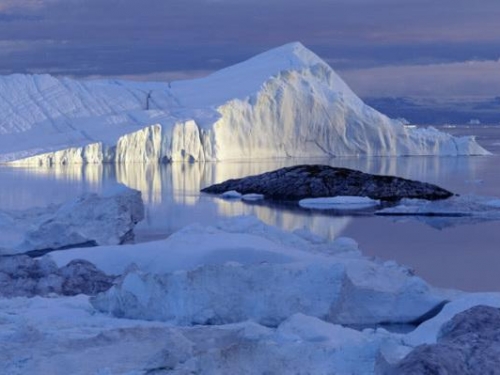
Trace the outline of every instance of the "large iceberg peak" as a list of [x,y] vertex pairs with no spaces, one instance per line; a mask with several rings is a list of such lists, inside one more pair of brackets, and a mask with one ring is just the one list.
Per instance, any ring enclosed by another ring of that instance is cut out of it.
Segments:
[[264,52],[242,63],[243,64],[247,63],[252,64],[265,62],[266,63],[273,61],[274,63],[282,65],[283,68],[288,69],[292,68],[294,69],[313,66],[317,64],[326,64],[323,60],[313,52],[307,48],[300,42],[291,42]]
[[371,155],[382,156],[423,155],[457,155],[488,154],[471,138],[456,138],[438,131],[408,129],[363,103],[325,61],[297,41],[276,48],[200,79],[170,82],[82,81],[41,76],[19,76],[8,79],[0,77],[0,89],[9,100],[0,101],[0,163],[12,161],[24,165],[41,165],[113,162],[247,160],[273,158]]
[[[362,102],[324,60],[298,42],[293,42],[264,52],[242,62],[220,70],[204,78],[188,81],[174,82],[172,86],[174,95],[180,98],[183,105],[187,107],[215,107],[235,99],[245,99],[262,91],[266,84],[275,80],[301,88],[299,76],[303,83],[311,80],[321,84],[326,89],[351,98],[357,103]],[[208,91],[212,95],[205,95]]]

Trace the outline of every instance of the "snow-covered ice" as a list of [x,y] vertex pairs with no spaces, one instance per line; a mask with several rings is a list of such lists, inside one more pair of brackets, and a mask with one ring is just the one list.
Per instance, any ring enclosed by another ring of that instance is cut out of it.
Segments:
[[15,161],[15,165],[49,165],[74,163],[195,161],[270,158],[362,155],[467,155],[488,153],[471,137],[456,138],[432,128],[422,129],[407,128],[399,120],[392,120],[363,103],[325,62],[299,43],[291,43],[267,52],[201,79],[173,82],[131,82],[111,80],[81,81],[44,75],[15,75],[0,77],[0,90],[5,98],[0,104],[0,162]]
[[328,323],[300,314],[293,315],[276,328],[268,328],[250,321],[221,326],[176,327],[163,323],[115,318],[95,312],[85,296],[62,298],[32,298],[0,299],[0,373],[12,375],[35,375],[42,374],[60,375],[141,374],[185,374],[189,373],[217,375],[278,373],[297,374],[311,373],[318,374],[374,374],[379,350],[384,347],[397,345],[398,338],[383,330],[368,330],[361,332],[348,328]]
[[[237,217],[210,226],[192,225],[163,240],[148,243],[80,248],[52,252],[44,257],[40,268],[58,276],[57,270],[78,259],[91,262],[101,272],[118,276],[114,287],[91,298],[83,295],[68,297],[0,298],[0,372],[14,375],[46,373],[55,374],[148,374],[152,373],[261,374],[266,372],[298,374],[307,373],[330,374],[381,374],[396,364],[419,345],[436,341],[444,325],[458,313],[476,305],[500,306],[499,293],[479,294],[440,291],[432,288],[406,268],[389,261],[384,263],[362,256],[354,239],[339,238],[332,242],[324,241],[304,230],[291,233],[267,225],[252,217]],[[375,327],[380,323],[406,323],[424,320],[412,333],[398,333]],[[16,263],[9,260],[4,269],[16,267]],[[368,326],[362,330],[351,327]]]
[[111,275],[106,275],[95,267],[92,263],[82,260],[75,260],[62,267],[57,267],[53,260],[46,256],[36,259],[24,255],[18,256],[0,256],[0,297],[18,297],[22,296],[31,297],[35,296],[62,295],[74,295],[81,294],[94,295],[98,293],[109,289],[113,284],[115,277]]
[[445,200],[431,201],[416,199],[403,199],[399,205],[393,207],[385,208],[376,212],[377,215],[393,217],[404,217],[405,220],[412,218],[426,223],[434,227],[440,228],[465,224],[476,223],[493,220],[500,220],[500,199],[472,194],[466,195],[454,196]]
[[315,238],[285,232],[266,225],[253,218],[243,217],[229,220],[216,227],[191,226],[162,241],[131,246],[105,247],[54,252],[49,255],[61,266],[74,259],[86,259],[108,274],[126,274],[117,285],[106,293],[97,296],[93,301],[94,306],[117,316],[141,319],[172,321],[180,325],[234,323],[250,319],[268,325],[275,326],[294,313],[302,313],[336,323],[353,324],[404,323],[416,320],[439,305],[443,299],[424,282],[404,268],[389,262],[383,263],[370,260],[361,256],[354,242],[341,239],[332,243],[317,242]]
[[0,228],[2,232],[0,239],[0,255],[15,254],[38,251],[44,251],[74,247],[119,244],[130,242],[134,237],[133,229],[137,223],[144,218],[144,207],[140,192],[120,185],[108,189],[100,195],[89,193],[61,205],[54,205],[44,208],[35,208],[22,211],[0,212]]
[[485,305],[500,308],[500,293],[469,293],[471,294],[466,294],[445,305],[442,311],[433,318],[423,323],[416,329],[405,337],[403,342],[407,345],[414,346],[425,344],[431,344],[436,343],[439,337],[442,327],[456,315],[474,306]]

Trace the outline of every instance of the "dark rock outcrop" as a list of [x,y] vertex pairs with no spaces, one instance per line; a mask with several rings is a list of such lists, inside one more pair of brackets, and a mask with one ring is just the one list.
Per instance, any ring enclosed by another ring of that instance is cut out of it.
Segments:
[[254,176],[230,180],[204,188],[202,192],[220,194],[227,191],[235,190],[242,194],[258,193],[264,195],[266,199],[275,200],[294,201],[306,198],[344,196],[365,196],[386,201],[395,201],[405,198],[415,198],[431,200],[450,198],[454,194],[435,185],[392,176],[373,175],[345,168],[339,168],[322,165],[300,165],[298,166],[288,167]]
[[441,329],[440,336],[436,345],[422,345],[417,347],[392,369],[387,374],[410,375],[423,375],[458,374],[463,375],[494,374],[500,374],[500,309],[487,306],[477,306],[458,314]]
[[36,259],[23,255],[16,256],[0,257],[0,297],[32,297],[37,295],[44,296],[51,294],[56,294],[69,296],[80,294],[95,295],[101,292],[108,290],[113,284],[115,277],[106,274],[98,269],[90,262],[83,260],[73,260],[64,267],[58,268],[54,261],[48,257],[44,257]]

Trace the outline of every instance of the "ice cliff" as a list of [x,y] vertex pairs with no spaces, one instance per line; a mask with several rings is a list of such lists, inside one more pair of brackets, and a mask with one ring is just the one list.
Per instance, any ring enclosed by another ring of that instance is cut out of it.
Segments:
[[313,157],[359,155],[467,155],[488,153],[470,137],[456,138],[433,129],[409,129],[364,104],[326,63],[299,43],[291,43],[267,52],[201,79],[173,82],[80,81],[43,75],[16,75],[0,77],[0,162],[14,161],[26,165],[44,165],[72,163],[198,161],[292,157]]

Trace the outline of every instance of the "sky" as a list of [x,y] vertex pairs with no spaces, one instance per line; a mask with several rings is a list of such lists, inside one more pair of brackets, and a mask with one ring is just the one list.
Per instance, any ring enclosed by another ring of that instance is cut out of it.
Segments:
[[500,0],[0,0],[0,74],[25,73],[43,73],[79,77],[117,77],[147,80],[152,79],[170,80],[198,77],[246,59],[256,54],[292,41],[299,41],[329,63],[360,96],[382,97],[386,96],[483,98],[500,96]]

